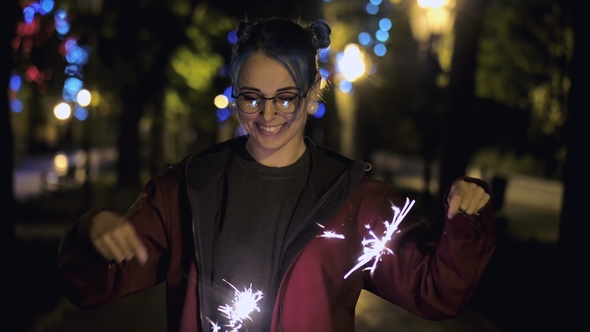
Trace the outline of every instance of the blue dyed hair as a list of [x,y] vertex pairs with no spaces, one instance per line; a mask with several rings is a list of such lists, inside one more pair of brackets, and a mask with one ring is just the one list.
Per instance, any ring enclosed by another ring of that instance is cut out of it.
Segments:
[[[251,56],[258,52],[262,52],[284,66],[294,81],[300,95],[306,94],[316,82],[319,72],[317,56],[319,48],[327,48],[330,44],[330,28],[326,23],[319,21],[305,27],[298,23],[282,19],[270,19],[252,23],[244,21],[240,22],[236,31],[238,39],[233,48],[231,63],[231,82],[234,93],[237,94],[239,77],[243,63]],[[299,111],[292,117],[295,119]]]

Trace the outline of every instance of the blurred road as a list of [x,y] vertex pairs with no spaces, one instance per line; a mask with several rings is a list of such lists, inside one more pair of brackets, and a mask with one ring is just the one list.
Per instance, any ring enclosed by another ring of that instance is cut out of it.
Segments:
[[[32,332],[124,331],[129,332],[136,332],[165,331],[164,289],[163,285],[142,293],[130,296],[112,305],[92,311],[85,312],[71,305],[58,291],[54,290],[56,301],[34,318],[25,331]],[[519,176],[508,179],[504,208],[498,212],[509,220],[505,231],[511,238],[525,243],[532,241],[551,245],[556,240],[559,216],[561,189],[560,184],[544,180]],[[485,304],[478,306],[470,306],[459,316],[450,320],[433,322],[421,319],[371,294],[363,292],[357,307],[357,332],[407,331],[434,332],[509,331],[506,327],[502,329],[488,317],[480,312],[477,308],[486,308]],[[16,197],[20,200],[39,194],[43,187],[41,177],[44,171],[56,171],[52,155],[47,157],[24,160],[15,170]],[[48,246],[55,254],[59,241],[73,220],[68,220],[61,223],[17,223],[16,234],[23,246],[41,243]],[[394,178],[389,179],[396,185],[410,184],[420,180],[414,174],[397,172]],[[496,280],[484,282],[484,286],[507,280],[503,269],[491,266],[490,276]],[[108,160],[113,157],[113,151],[93,151],[91,160]],[[511,306],[519,307],[519,300],[512,298],[512,304],[505,304],[507,309]],[[493,291],[482,290],[480,297],[484,296],[493,297]],[[515,251],[512,246],[505,253],[506,257],[513,255]],[[69,154],[67,158],[74,162],[75,154]],[[38,257],[33,251],[30,257]],[[513,285],[517,290],[521,285]],[[476,291],[475,301],[479,301]]]

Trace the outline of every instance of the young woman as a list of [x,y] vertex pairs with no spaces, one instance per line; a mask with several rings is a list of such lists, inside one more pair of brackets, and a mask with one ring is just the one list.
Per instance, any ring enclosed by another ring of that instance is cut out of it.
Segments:
[[[315,145],[303,135],[307,115],[315,113],[320,95],[317,50],[329,46],[330,27],[320,21],[306,27],[287,20],[273,19],[252,23],[240,23],[232,60],[233,106],[247,135],[216,145],[199,154],[188,156],[165,174],[150,181],[125,216],[103,208],[93,209],[81,217],[64,238],[59,250],[59,268],[71,302],[82,308],[98,307],[165,281],[167,286],[168,331],[339,331],[354,331],[355,306],[362,289],[367,290],[426,319],[444,319],[458,314],[469,300],[495,248],[496,235],[488,185],[480,180],[465,177],[457,180],[447,192],[445,227],[440,237],[436,238],[427,227],[405,210],[406,202],[389,184],[366,177],[367,163],[348,159],[330,150]],[[250,305],[244,312],[241,306],[248,301]]]

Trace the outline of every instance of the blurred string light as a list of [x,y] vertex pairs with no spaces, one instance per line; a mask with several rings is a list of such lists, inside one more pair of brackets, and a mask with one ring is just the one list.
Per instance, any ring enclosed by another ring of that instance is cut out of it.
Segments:
[[81,121],[83,121],[87,119],[88,115],[88,110],[84,107],[80,106],[76,106],[73,113],[74,117]]
[[68,21],[68,15],[66,11],[62,9],[58,10],[54,13],[55,28],[58,33],[62,36],[65,36],[70,30],[70,25]]
[[341,80],[339,84],[339,88],[342,92],[347,93],[351,92],[353,87],[351,82],[346,80]]
[[65,80],[62,97],[65,101],[70,102],[76,102],[77,100],[76,98],[78,94],[83,87],[83,81],[75,77],[70,77]]
[[352,43],[346,46],[344,51],[342,55],[337,58],[337,67],[347,81],[353,82],[364,75],[366,71],[366,67],[365,62],[364,55],[356,44]]
[[328,48],[319,49],[318,52],[318,57],[320,61],[325,63],[329,62],[331,53],[330,50],[329,46]]
[[382,0],[370,0],[370,3],[377,6],[381,4],[382,2]]
[[358,40],[361,45],[369,45],[372,39],[370,34],[366,32],[361,32],[358,36]]
[[65,176],[67,173],[69,162],[67,157],[64,153],[60,152],[59,151],[54,158],[54,165],[55,171],[58,176]]
[[375,35],[377,40],[381,42],[386,42],[389,38],[389,33],[386,31],[381,29],[377,31]]
[[21,76],[15,74],[11,76],[9,83],[9,88],[14,92],[18,92],[20,89],[22,84],[22,80]]
[[69,104],[62,102],[55,106],[54,110],[54,114],[58,120],[65,120],[69,118],[71,114],[71,108]]
[[230,110],[226,108],[221,108],[223,109],[218,109],[216,113],[217,117],[217,119],[219,122],[223,122],[230,118],[231,113]]
[[89,91],[85,89],[81,89],[78,93],[77,92],[76,99],[78,103],[81,107],[85,107],[89,105],[90,105],[92,97],[90,92]]
[[221,109],[223,108],[227,108],[229,104],[229,100],[228,99],[224,94],[219,94],[221,95],[217,95],[214,99],[214,104],[217,108]]
[[367,12],[368,13],[372,15],[376,15],[379,11],[379,6],[375,5],[372,3],[368,3],[365,8]]
[[230,86],[228,87],[224,90],[223,94],[229,101],[232,97],[233,91],[233,88]]
[[381,30],[388,31],[392,28],[392,23],[390,19],[386,18],[382,18],[379,22],[379,26]]
[[10,107],[13,112],[18,113],[22,112],[23,106],[23,105],[22,101],[16,98],[12,99],[11,99],[9,103]]
[[227,36],[228,41],[232,44],[235,44],[237,41],[237,35],[236,30],[233,30],[229,32]]
[[384,56],[387,52],[387,49],[385,45],[380,43],[374,46],[374,50],[373,48],[375,54],[380,57]]
[[320,101],[319,103],[318,101],[317,111],[312,115],[316,118],[321,118],[325,115],[326,107],[324,103]]
[[439,8],[448,4],[448,0],[418,0],[418,5],[422,8],[432,8],[434,9]]

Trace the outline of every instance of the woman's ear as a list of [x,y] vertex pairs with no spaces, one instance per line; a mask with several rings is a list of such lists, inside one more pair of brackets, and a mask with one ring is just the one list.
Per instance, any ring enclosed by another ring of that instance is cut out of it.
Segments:
[[314,99],[309,103],[309,107],[307,113],[310,115],[312,115],[316,113],[318,109],[318,101]]

